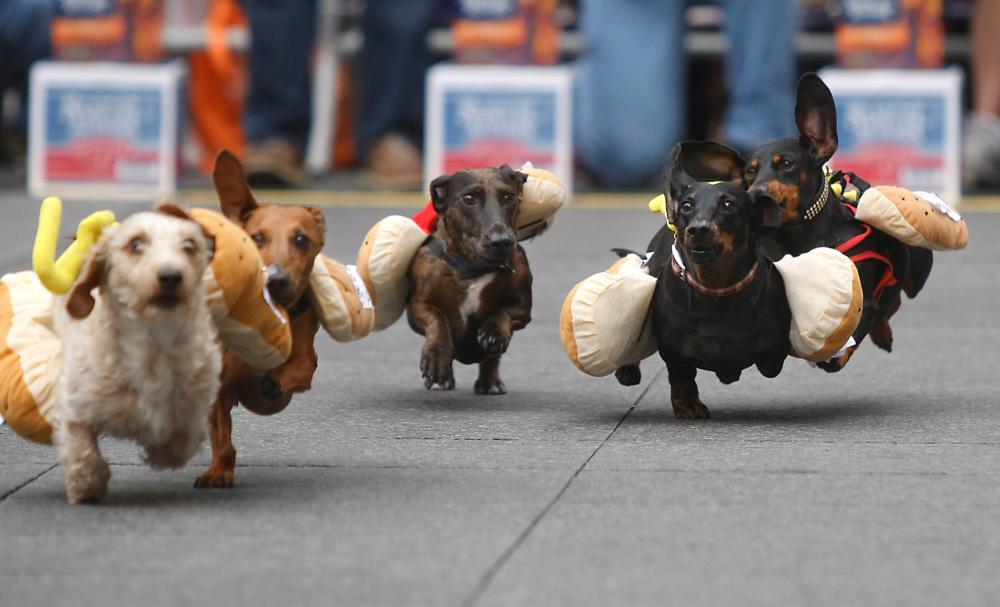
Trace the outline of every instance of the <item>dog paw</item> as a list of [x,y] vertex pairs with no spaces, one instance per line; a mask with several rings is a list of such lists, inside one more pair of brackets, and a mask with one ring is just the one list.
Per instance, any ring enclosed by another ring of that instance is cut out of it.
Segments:
[[680,419],[708,419],[710,416],[708,408],[697,398],[692,399],[672,399],[672,405],[675,418]]
[[281,399],[284,395],[284,391],[279,381],[278,381],[270,375],[265,375],[259,379],[258,386],[263,396],[270,399],[275,400]]
[[234,478],[234,470],[218,470],[210,469],[198,476],[194,483],[194,488],[229,488],[233,486]]
[[436,348],[429,348],[425,347],[421,357],[420,367],[425,387],[432,390],[454,390],[455,384],[452,367],[452,360],[451,355]]
[[474,393],[480,395],[499,395],[506,394],[505,385],[503,382],[498,379],[494,381],[477,380],[474,385]]
[[846,366],[856,348],[852,347],[844,354],[839,357],[833,358],[827,361],[817,363],[817,367],[829,373],[834,373],[840,371]]
[[100,459],[96,464],[89,466],[76,466],[67,472],[66,481],[67,501],[72,504],[89,503],[97,503],[106,496],[108,482],[111,475],[108,464]]
[[482,350],[488,354],[501,354],[506,352],[510,342],[510,337],[502,335],[498,333],[480,330],[477,335],[477,340]]
[[633,364],[620,367],[615,371],[615,376],[620,384],[624,386],[631,386],[638,385],[641,381],[641,371],[638,365]]

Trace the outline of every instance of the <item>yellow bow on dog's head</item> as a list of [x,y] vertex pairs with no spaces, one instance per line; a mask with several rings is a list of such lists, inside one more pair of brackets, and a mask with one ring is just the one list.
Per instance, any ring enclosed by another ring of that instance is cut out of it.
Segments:
[[61,220],[62,207],[61,200],[56,197],[49,197],[42,201],[39,216],[39,222],[33,249],[32,261],[34,270],[43,286],[55,294],[64,294],[68,292],[79,274],[85,260],[86,254],[107,227],[116,226],[114,213],[107,210],[95,212],[87,217],[79,224],[76,235],[76,239],[57,260],[55,256]]

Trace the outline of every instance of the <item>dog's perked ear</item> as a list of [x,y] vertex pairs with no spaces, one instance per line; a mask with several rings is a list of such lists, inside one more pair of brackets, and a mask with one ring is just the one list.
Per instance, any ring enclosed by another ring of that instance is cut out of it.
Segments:
[[814,73],[806,73],[800,79],[797,86],[795,114],[795,118],[803,145],[809,149],[817,164],[821,165],[830,159],[837,149],[838,144],[836,108],[832,94],[824,82]]
[[434,179],[430,184],[430,194],[434,210],[439,214],[443,214],[447,208],[447,188],[452,175],[445,174]]
[[759,229],[776,229],[781,226],[782,214],[781,209],[777,202],[766,193],[755,191],[750,194],[752,203],[752,215],[754,222]]
[[247,183],[241,164],[235,155],[227,149],[222,149],[218,153],[213,171],[213,180],[223,214],[230,220],[240,224],[244,223],[245,218],[258,206]]
[[305,208],[311,215],[316,225],[317,230],[321,238],[321,242],[318,243],[321,248],[325,241],[326,226],[325,223],[325,216],[323,212],[319,207],[311,206],[306,206]]
[[499,169],[501,173],[507,181],[514,185],[519,193],[522,192],[524,185],[528,179],[528,175],[519,171],[514,170],[509,165],[503,164]]
[[678,143],[671,150],[664,167],[662,188],[667,200],[666,209],[667,219],[670,224],[675,224],[676,211],[679,200],[687,189],[697,181],[684,171],[681,160],[682,144]]
[[99,286],[106,272],[107,246],[100,242],[92,247],[85,264],[83,271],[74,284],[66,300],[66,308],[71,317],[77,319],[84,319],[91,313],[95,305],[95,301],[91,291]]

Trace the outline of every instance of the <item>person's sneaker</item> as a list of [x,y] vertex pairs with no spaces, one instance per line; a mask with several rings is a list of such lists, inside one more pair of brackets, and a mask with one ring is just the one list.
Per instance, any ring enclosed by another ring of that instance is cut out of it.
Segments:
[[253,187],[276,187],[285,188],[302,186],[306,181],[306,175],[302,167],[302,154],[292,143],[274,138],[260,142],[248,143],[243,164],[248,183]]
[[367,166],[371,171],[371,180],[375,186],[397,189],[422,189],[423,171],[421,153],[410,141],[403,136],[395,133],[391,133],[376,140],[372,146],[367,156]]
[[976,113],[969,116],[965,122],[963,145],[963,157],[962,168],[963,186],[967,189],[994,188],[1000,187],[1000,117],[990,114]]

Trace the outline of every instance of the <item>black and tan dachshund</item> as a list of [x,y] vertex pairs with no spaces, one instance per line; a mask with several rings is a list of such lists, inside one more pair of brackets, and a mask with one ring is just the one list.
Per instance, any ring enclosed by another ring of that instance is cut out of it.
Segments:
[[[764,193],[753,198],[741,185],[741,162],[738,152],[713,142],[684,142],[674,147],[666,168],[664,190],[668,195],[668,219],[676,228],[676,237],[666,226],[657,233],[646,250],[652,252],[647,268],[658,280],[652,303],[652,320],[660,354],[668,369],[672,409],[677,418],[707,418],[710,412],[700,400],[695,378],[697,368],[713,371],[724,384],[736,382],[744,369],[755,365],[766,378],[778,375],[790,350],[789,338],[790,314],[782,279],[772,263],[758,252],[757,242],[761,235],[780,224],[778,205]],[[639,379],[637,365],[619,368],[617,375],[620,382],[631,385]]]
[[454,389],[453,361],[479,365],[479,375],[474,387],[476,394],[503,394],[506,388],[499,375],[500,358],[507,349],[514,331],[521,329],[530,322],[532,277],[524,250],[517,242],[514,222],[527,176],[505,165],[497,169],[466,170],[436,178],[430,185],[432,203],[439,216],[436,229],[416,254],[409,270],[411,289],[407,316],[411,327],[426,338],[421,354],[420,367],[427,389]]
[[798,84],[795,119],[801,137],[778,140],[768,143],[747,154],[743,160],[744,184],[752,195],[766,194],[780,205],[782,225],[761,244],[768,256],[774,260],[785,254],[797,255],[817,247],[835,248],[851,257],[858,269],[864,294],[862,318],[853,336],[856,343],[840,356],[818,366],[830,372],[838,371],[846,365],[857,346],[869,334],[876,345],[891,352],[892,334],[889,319],[899,308],[901,290],[912,298],[921,290],[929,275],[933,262],[932,251],[906,245],[880,231],[855,220],[852,207],[838,199],[829,186],[823,167],[838,148],[837,117],[833,96],[828,88],[816,74],[803,75]]

